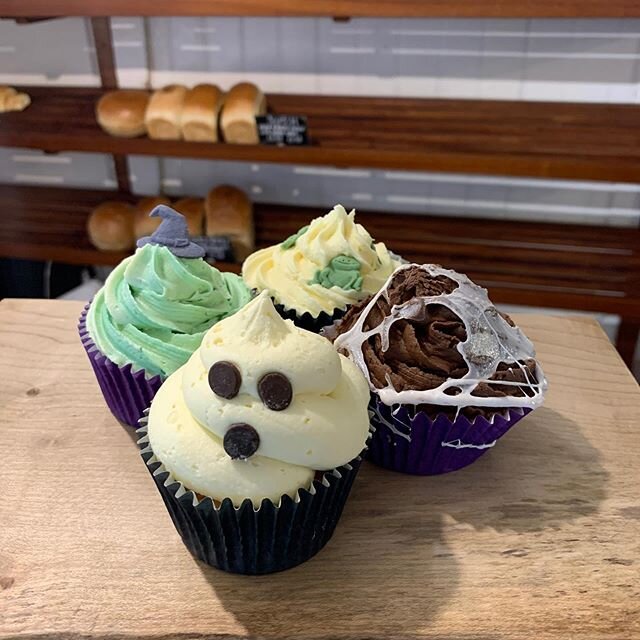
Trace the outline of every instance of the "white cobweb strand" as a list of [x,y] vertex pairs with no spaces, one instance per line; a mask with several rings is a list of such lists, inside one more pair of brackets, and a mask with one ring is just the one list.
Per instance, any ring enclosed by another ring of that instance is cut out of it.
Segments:
[[[534,346],[518,327],[512,327],[498,312],[490,301],[485,289],[475,284],[465,275],[434,265],[409,264],[400,267],[392,274],[378,294],[371,299],[350,330],[339,336],[334,343],[337,349],[346,351],[368,380],[370,387],[385,405],[406,404],[431,404],[457,407],[534,408],[542,403],[547,383],[540,365],[536,362],[535,379],[531,379],[529,372],[519,361],[535,358]],[[424,321],[429,304],[440,304],[454,312],[464,323],[467,339],[456,346],[468,366],[468,372],[460,378],[449,378],[437,388],[426,390],[412,390],[396,391],[387,377],[387,387],[378,388],[372,383],[363,353],[363,345],[371,337],[379,335],[383,352],[389,348],[389,333],[392,325],[399,320]],[[444,276],[456,282],[458,286],[454,291],[434,296],[417,297],[402,304],[392,306],[390,313],[378,326],[368,331],[363,329],[366,320],[380,296],[384,296],[389,305],[388,288],[392,280],[400,271],[417,267],[434,277]],[[517,386],[525,391],[525,396],[483,397],[470,395],[481,382],[502,386]],[[523,371],[525,382],[489,380],[497,371],[499,363],[512,363]],[[455,395],[448,395],[445,390],[455,388],[461,391]]]

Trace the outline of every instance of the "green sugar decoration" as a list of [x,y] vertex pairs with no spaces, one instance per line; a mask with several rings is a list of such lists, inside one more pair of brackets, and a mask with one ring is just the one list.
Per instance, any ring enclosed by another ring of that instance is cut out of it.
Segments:
[[357,259],[346,255],[338,255],[331,260],[328,266],[323,269],[316,272],[310,284],[319,284],[327,289],[336,286],[344,290],[353,290],[360,291],[362,287],[363,279],[360,273],[361,265]]
[[286,250],[294,247],[299,237],[303,235],[309,228],[309,224],[300,229],[294,234],[290,236],[282,242],[280,246],[284,250]]

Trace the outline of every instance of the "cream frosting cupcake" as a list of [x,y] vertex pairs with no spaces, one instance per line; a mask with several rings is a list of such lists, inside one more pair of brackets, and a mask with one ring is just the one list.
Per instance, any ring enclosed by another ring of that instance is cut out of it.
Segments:
[[142,434],[142,453],[175,524],[189,550],[202,561],[226,570],[241,573],[268,573],[294,566],[314,555],[331,537],[358,469],[369,432],[369,388],[359,369],[322,337],[299,328],[279,315],[266,291],[233,316],[219,322],[208,333],[189,361],[168,378],[153,400]]
[[218,323],[207,333],[201,346],[184,366],[167,379],[151,405],[148,423],[148,437],[154,453],[176,479],[199,494],[221,501],[228,497],[237,505],[249,498],[257,507],[265,497],[276,504],[284,494],[294,497],[299,488],[308,488],[317,471],[330,470],[348,462],[363,450],[369,429],[367,406],[369,399],[368,385],[358,368],[347,358],[338,354],[327,339],[297,327],[279,316],[267,294],[263,293],[233,316]]
[[[281,243],[258,251],[248,257],[243,266],[243,278],[250,287],[269,293],[282,312],[303,327],[316,330],[329,323],[353,304],[378,291],[402,260],[391,254],[383,243],[376,243],[362,225],[355,223],[355,209],[349,213],[340,205],[336,205],[327,215],[317,218]],[[320,326],[314,321],[321,318]]]

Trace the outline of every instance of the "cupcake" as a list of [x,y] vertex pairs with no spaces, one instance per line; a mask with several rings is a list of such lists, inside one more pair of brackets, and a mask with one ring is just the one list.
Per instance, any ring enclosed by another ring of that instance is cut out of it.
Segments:
[[341,205],[337,205],[327,215],[317,218],[281,243],[255,252],[246,259],[243,266],[243,277],[249,286],[260,291],[268,291],[282,316],[293,320],[298,326],[316,332],[342,315],[349,306],[377,292],[401,261],[390,253],[383,243],[375,243],[367,231],[355,221],[355,210],[348,214]]
[[360,464],[369,429],[368,386],[357,367],[334,349],[330,342],[281,318],[265,291],[236,314],[215,325],[186,364],[171,375],[157,393],[140,430],[142,454],[181,537],[192,554],[205,563],[235,573],[253,574],[270,573],[294,566],[313,556],[331,537]]
[[464,275],[433,265],[413,265],[401,266],[376,295],[349,310],[342,320],[327,332],[337,348],[355,363],[368,380],[371,392],[372,425],[376,429],[369,448],[370,459],[378,465],[401,472],[428,475],[452,471],[470,464],[495,444],[504,433],[527,413],[542,403],[546,385],[544,374],[536,361],[533,345],[509,317],[497,311],[488,298],[486,290],[474,284]]
[[136,253],[122,261],[112,272],[81,316],[79,327],[81,339],[109,408],[118,420],[131,426],[135,426],[165,378],[185,363],[199,345],[206,330],[219,321],[234,313],[251,299],[251,292],[238,275],[220,272],[203,260],[204,252],[200,246],[189,241],[186,222],[183,216],[162,204],[152,211],[151,216],[163,218],[161,224],[152,235],[138,240]]

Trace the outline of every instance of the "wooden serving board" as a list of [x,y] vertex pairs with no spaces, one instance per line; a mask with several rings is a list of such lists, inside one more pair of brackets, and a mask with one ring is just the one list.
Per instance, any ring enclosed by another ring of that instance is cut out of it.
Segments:
[[536,344],[551,385],[546,406],[525,419],[474,465],[453,474],[428,478],[402,476],[364,464],[333,540],[312,561],[285,573],[255,578],[230,575],[199,564],[186,551],[138,454],[133,435],[118,424],[107,410],[74,329],[82,305],[77,302],[2,300],[0,306],[0,638],[146,639],[257,638],[442,638],[464,640],[572,638],[629,640],[640,637],[640,389],[594,320],[520,315],[517,320]]

